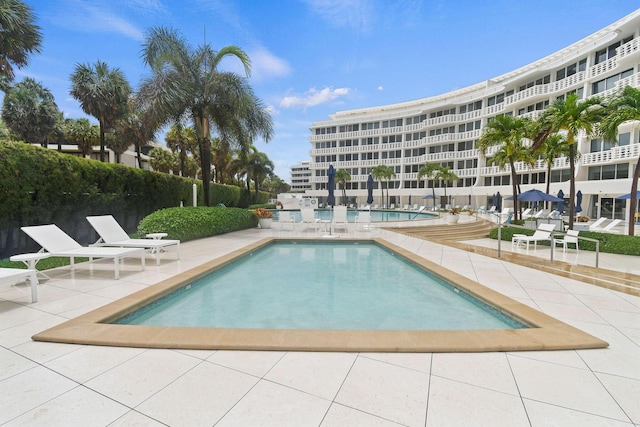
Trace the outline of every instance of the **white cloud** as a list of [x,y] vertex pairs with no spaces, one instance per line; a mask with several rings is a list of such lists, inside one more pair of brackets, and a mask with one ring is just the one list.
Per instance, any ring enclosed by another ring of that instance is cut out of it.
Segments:
[[252,77],[257,80],[263,80],[272,77],[280,77],[289,75],[291,72],[291,68],[287,61],[277,57],[266,49],[260,47],[260,49],[247,53],[251,59],[252,67]]
[[[358,31],[368,32],[371,26],[374,13],[374,9],[373,0],[305,0],[305,3],[309,6],[311,10],[336,27],[350,27]],[[389,7],[386,3],[384,7]]]
[[346,95],[350,92],[350,88],[337,88],[335,89],[327,87],[326,88],[319,90],[312,88],[302,96],[285,96],[280,103],[280,107],[285,108],[305,108],[315,106],[333,101],[342,96]]
[[127,20],[108,10],[109,8],[103,5],[94,5],[79,1],[72,1],[67,5],[67,9],[63,9],[59,10],[56,19],[58,24],[75,30],[87,32],[98,32],[117,33],[137,41],[143,41],[143,31],[138,28]]
[[382,85],[381,85],[376,88],[380,91],[382,91],[384,89]]

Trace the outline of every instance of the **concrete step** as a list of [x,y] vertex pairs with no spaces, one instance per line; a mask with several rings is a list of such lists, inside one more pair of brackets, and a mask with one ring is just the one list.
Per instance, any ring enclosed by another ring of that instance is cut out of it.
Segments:
[[488,221],[478,219],[477,221],[452,224],[448,224],[432,225],[416,227],[409,227],[398,229],[394,229],[393,231],[423,239],[436,241],[451,240],[457,241],[478,239],[488,237],[491,229],[496,225]]

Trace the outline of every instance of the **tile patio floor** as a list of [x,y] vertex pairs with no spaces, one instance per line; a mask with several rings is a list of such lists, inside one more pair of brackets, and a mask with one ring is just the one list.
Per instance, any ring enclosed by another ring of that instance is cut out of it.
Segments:
[[[253,229],[182,244],[182,261],[171,250],[158,266],[148,261],[146,272],[139,271],[139,264],[128,260],[116,282],[109,261],[96,262],[91,270],[81,263],[73,273],[66,267],[47,272],[52,278],[39,287],[39,302],[30,305],[30,290],[24,285],[0,291],[0,426],[355,426],[625,426],[640,425],[640,298],[384,230],[374,230],[371,234],[388,240],[611,343],[609,349],[569,351],[456,354],[309,353],[287,352],[201,351],[97,347],[31,341],[31,335],[266,236],[291,236],[291,231]],[[640,273],[640,259],[602,254],[601,267]],[[295,235],[316,235],[312,230]]]

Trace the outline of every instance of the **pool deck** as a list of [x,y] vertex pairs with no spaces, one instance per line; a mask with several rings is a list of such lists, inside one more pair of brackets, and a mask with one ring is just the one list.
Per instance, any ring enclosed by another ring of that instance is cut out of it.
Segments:
[[[640,426],[640,297],[620,292],[475,253],[379,229],[363,232],[349,231],[348,235],[383,239],[610,343],[607,349],[518,352],[456,353],[392,353],[178,350],[90,346],[31,341],[31,336],[267,237],[323,237],[326,232],[281,230],[277,225],[272,230],[248,230],[182,244],[180,262],[170,250],[157,266],[149,261],[143,273],[133,261],[122,266],[121,280],[114,280],[111,261],[77,265],[74,272],[67,267],[47,271],[51,278],[40,285],[38,302],[31,305],[28,285],[0,291],[0,425],[163,426],[261,425],[270,426],[589,426]],[[639,257],[600,254],[601,268],[640,275]],[[590,253],[569,251],[562,262],[590,265]],[[539,247],[525,256],[547,259],[550,248]],[[493,248],[495,242],[486,239],[470,242],[479,247]],[[510,243],[501,248],[510,253]]]

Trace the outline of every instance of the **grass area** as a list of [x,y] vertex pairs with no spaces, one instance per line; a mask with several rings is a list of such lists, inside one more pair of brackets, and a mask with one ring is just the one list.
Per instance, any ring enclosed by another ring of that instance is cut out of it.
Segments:
[[[46,270],[62,266],[66,266],[70,264],[70,258],[66,257],[51,257],[39,261],[37,265],[37,270]],[[8,259],[0,260],[0,267],[7,268],[20,268],[25,269],[27,268],[25,264],[21,262],[13,262]],[[75,264],[88,261],[90,258],[82,257],[75,258]]]

